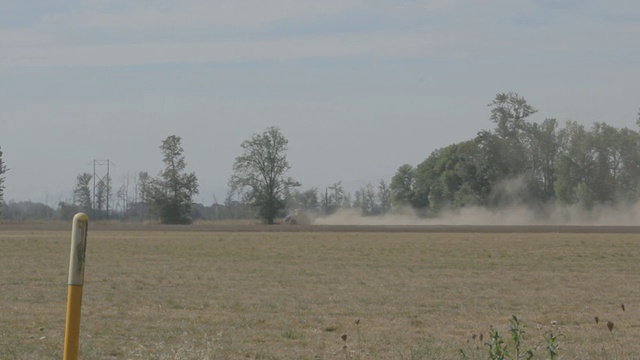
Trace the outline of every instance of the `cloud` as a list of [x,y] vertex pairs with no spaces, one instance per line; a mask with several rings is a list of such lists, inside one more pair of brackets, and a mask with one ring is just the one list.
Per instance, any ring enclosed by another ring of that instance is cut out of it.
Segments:
[[13,48],[10,56],[0,57],[0,67],[22,67],[26,66],[43,67],[74,66],[116,66],[173,63],[190,63],[236,61],[273,61],[294,59],[367,56],[376,57],[401,57],[425,55],[434,49],[448,44],[446,39],[437,35],[413,33],[391,35],[375,34],[359,34],[292,37],[269,40],[203,42],[197,43],[152,43],[133,45],[63,46],[42,47],[34,46]]
[[[6,50],[0,56],[0,67],[118,66],[175,63],[193,63],[239,61],[272,61],[315,58],[410,58],[435,56],[468,62],[484,61],[541,62],[543,57],[554,63],[578,55],[586,61],[593,61],[592,53],[613,51],[622,43],[631,41],[637,33],[639,24],[626,22],[616,23],[604,22],[574,7],[565,8],[579,14],[566,21],[564,16],[551,16],[555,7],[545,2],[527,1],[517,5],[501,0],[491,1],[492,6],[472,3],[463,6],[452,0],[417,0],[400,2],[388,0],[334,0],[320,1],[280,0],[229,0],[219,1],[189,0],[174,2],[165,0],[136,2],[91,0],[75,4],[69,0],[57,9],[34,9],[39,20],[27,28],[0,28],[0,46]],[[349,24],[360,22],[365,23],[361,28],[349,29]],[[630,46],[628,53],[638,53]]]
[[31,29],[24,29],[14,28],[4,29],[0,28],[0,47],[6,48],[17,48],[27,46],[47,46],[52,40],[52,35],[47,33],[42,32]]
[[331,0],[319,1],[297,0],[221,0],[217,1],[187,0],[177,2],[165,0],[145,1],[112,1],[90,0],[77,3],[73,0],[65,0],[53,8],[44,4],[30,6],[30,11],[20,8],[4,8],[4,14],[7,18],[28,16],[29,21],[13,24],[13,29],[26,29],[44,34],[55,34],[58,41],[56,45],[69,45],[89,42],[93,45],[135,43],[142,35],[150,42],[166,42],[178,34],[196,41],[204,36],[209,40],[233,37],[246,37],[263,38],[269,35],[269,31],[284,25],[289,35],[295,35],[296,31],[312,25],[316,35],[335,32],[336,19],[349,23],[382,16],[382,23],[370,26],[388,26],[387,21],[401,25],[407,16],[418,17],[447,8],[453,4],[453,0],[419,0],[398,2],[386,0]]
[[[68,0],[53,8],[42,5],[33,6],[28,25],[0,28],[0,46],[6,50],[0,57],[0,67],[108,66],[229,61],[264,61],[290,59],[366,56],[416,56],[444,42],[440,35],[398,28],[406,16],[418,16],[447,8],[453,4],[452,0],[416,0],[399,3],[387,0],[338,0],[316,1],[286,0],[223,0],[219,1],[189,0],[174,2],[165,0],[136,2],[92,0],[79,2]],[[353,23],[381,16],[380,24],[364,21],[366,29],[347,29]],[[336,27],[336,21],[343,25]]]
[[172,29],[177,27],[224,26],[239,26],[252,28],[259,27],[281,20],[293,18],[335,13],[349,10],[363,6],[363,2],[359,0],[342,0],[310,1],[288,0],[263,1],[257,0],[224,0],[214,1],[192,0],[176,2],[172,4],[165,2],[154,2],[132,3],[128,8],[109,11],[102,6],[97,6],[71,15],[68,20],[80,28],[113,28],[134,30],[147,29]]

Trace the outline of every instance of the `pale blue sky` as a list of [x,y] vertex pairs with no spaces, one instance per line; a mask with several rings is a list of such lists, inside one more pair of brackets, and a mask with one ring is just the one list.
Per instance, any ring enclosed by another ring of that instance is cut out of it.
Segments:
[[440,0],[431,1],[351,0],[301,1],[290,0],[170,1],[41,1],[0,2],[0,143],[7,166],[5,200],[47,201],[51,206],[70,197],[77,173],[91,171],[90,160],[108,158],[116,164],[112,174],[117,188],[125,175],[145,170],[155,175],[162,166],[158,145],[167,135],[181,135],[189,169],[198,173],[201,193],[195,200],[207,204],[223,198],[234,158],[240,153],[240,142],[272,125],[278,126],[290,141],[291,175],[308,187],[324,187],[341,179],[349,190],[390,177],[402,163],[417,164],[437,148],[473,137],[479,130],[491,128],[487,105],[498,92],[517,91],[539,110],[532,120],[554,117],[562,121],[572,119],[588,125],[601,120],[619,127],[635,127],[640,100],[640,5],[637,1],[522,1],[504,0],[472,1]]

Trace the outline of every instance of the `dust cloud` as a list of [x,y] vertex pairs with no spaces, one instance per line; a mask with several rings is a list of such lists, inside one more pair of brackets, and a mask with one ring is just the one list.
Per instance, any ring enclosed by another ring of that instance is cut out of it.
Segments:
[[600,226],[635,226],[640,225],[640,203],[632,206],[623,207],[601,206],[588,211],[575,207],[558,207],[550,206],[542,211],[529,209],[523,206],[494,209],[490,209],[479,207],[468,207],[455,210],[445,211],[434,217],[421,217],[406,209],[398,213],[387,214],[379,216],[362,216],[359,211],[351,209],[341,210],[329,216],[323,217],[318,217],[313,220],[313,225],[469,225],[482,225],[511,226],[520,225],[524,226],[539,225],[577,225]]
[[419,216],[412,208],[394,209],[385,215],[375,216],[362,216],[358,209],[343,209],[329,216],[313,218],[313,225],[386,225],[391,226],[414,225],[425,225],[518,226],[546,225],[597,226],[635,226],[640,225],[640,202],[634,204],[610,205],[596,205],[587,210],[577,205],[567,206],[552,204],[529,204],[523,200],[524,180],[521,177],[502,182],[490,196],[491,201],[498,205],[494,208],[471,206],[448,210],[441,210],[437,215],[429,216]]

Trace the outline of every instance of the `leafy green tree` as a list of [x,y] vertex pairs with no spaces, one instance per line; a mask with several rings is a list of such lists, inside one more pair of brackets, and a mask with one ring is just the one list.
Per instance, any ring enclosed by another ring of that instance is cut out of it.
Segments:
[[503,138],[498,134],[487,131],[481,131],[478,135],[476,139],[483,158],[481,162],[483,166],[484,173],[494,184],[498,181],[518,177],[525,173],[530,166],[525,145],[519,139],[511,138]]
[[233,167],[233,174],[229,181],[230,188],[234,191],[248,190],[244,193],[245,201],[258,208],[260,217],[268,224],[274,224],[278,212],[285,207],[285,191],[301,185],[291,178],[285,176],[290,167],[286,157],[288,141],[277,127],[269,127],[261,134],[253,134],[250,140],[246,140],[241,144],[242,154],[236,158]]
[[427,194],[429,211],[437,212],[445,208],[454,208],[462,206],[481,205],[489,190],[482,176],[480,167],[483,159],[481,150],[475,140],[455,144],[436,150],[416,168],[416,188],[423,194]]
[[621,152],[622,169],[619,174],[617,187],[618,191],[617,198],[629,203],[633,203],[637,202],[639,198],[640,182],[640,134],[636,131],[626,128],[619,130],[619,137]]
[[198,185],[197,178],[195,173],[185,173],[186,163],[181,144],[181,137],[172,134],[165,139],[160,147],[163,155],[163,160],[165,167],[160,173],[159,176],[149,183],[145,196],[150,208],[159,216],[161,223],[166,224],[187,224],[191,223],[190,213],[193,202],[192,199],[194,195],[198,193]]
[[415,194],[415,171],[412,165],[408,164],[404,164],[398,168],[397,172],[392,178],[389,187],[391,194],[391,200],[393,204],[400,207],[411,205]]
[[[555,119],[546,119],[541,123],[529,122],[528,118],[537,111],[522,97],[515,92],[498,94],[489,105],[491,109],[490,120],[496,124],[495,130],[483,130],[472,140],[454,144],[435,150],[421,163],[414,168],[408,164],[402,165],[392,179],[389,187],[393,204],[398,207],[410,205],[422,215],[436,214],[443,209],[477,205],[494,208],[509,205],[524,205],[536,210],[546,209],[543,205],[555,200],[558,204],[580,207],[588,209],[600,204],[610,205],[622,203],[633,204],[640,199],[640,131],[625,128],[619,129],[604,123],[596,123],[589,129],[574,121],[567,121],[565,127],[560,127]],[[356,205],[366,208],[364,191],[360,190],[356,193]],[[640,114],[636,125],[640,126]]]
[[448,154],[446,170],[440,175],[441,181],[445,184],[449,200],[454,207],[485,205],[486,197],[491,192],[491,187],[486,180],[486,174],[482,171],[484,166],[482,154],[477,141],[475,139],[463,142],[454,145]]
[[74,204],[78,206],[81,211],[88,213],[92,210],[92,199],[90,187],[90,183],[92,178],[92,175],[88,173],[82,173],[77,176],[76,181],[76,186],[73,192],[74,198]]
[[614,204],[619,202],[634,203],[638,198],[640,175],[640,134],[636,131],[627,128],[619,129],[604,123],[596,123],[589,131],[574,121],[568,121],[565,127],[559,131],[559,138],[562,145],[556,168],[557,175],[554,184],[555,195],[561,204],[576,205],[585,208],[589,208],[596,204]]
[[561,153],[558,160],[557,176],[554,184],[554,188],[556,197],[561,204],[570,205],[574,204],[578,202],[578,185],[581,184],[579,193],[581,198],[585,199],[589,193],[589,201],[580,200],[582,204],[590,203],[592,198],[594,181],[593,177],[597,170],[596,160],[592,134],[584,128],[584,126],[574,121],[567,121],[566,126],[558,132],[562,142]]
[[430,212],[436,212],[442,203],[442,191],[439,180],[439,175],[436,170],[437,163],[441,153],[442,149],[437,149],[430,154],[425,160],[416,166],[415,173],[415,187],[413,204],[414,209],[417,209],[421,215],[426,215]]
[[489,105],[492,108],[490,120],[497,125],[496,131],[497,135],[504,139],[518,139],[520,135],[526,126],[526,119],[531,115],[538,111],[526,102],[525,98],[516,93],[510,92],[497,94],[495,98]]
[[554,184],[556,177],[555,171],[557,167],[561,149],[561,141],[558,132],[558,124],[556,119],[545,119],[542,124],[534,123],[528,124],[526,130],[526,140],[528,147],[529,161],[531,178],[535,183],[535,187],[537,190],[537,196],[543,203],[555,197],[554,188]]
[[604,123],[595,123],[591,131],[592,145],[594,153],[596,173],[591,174],[592,182],[592,188],[595,200],[600,203],[612,203],[618,191],[618,184],[622,169],[622,140],[618,129]]
[[576,185],[574,190],[577,203],[582,209],[590,210],[593,206],[595,201],[594,200],[594,192],[586,183],[582,181]]
[[495,98],[489,105],[491,109],[490,120],[496,124],[495,132],[481,131],[477,138],[485,156],[484,162],[487,166],[487,174],[494,184],[498,181],[516,178],[528,174],[531,168],[526,143],[526,131],[528,127],[527,118],[537,112],[523,97],[515,92],[497,94]]
[[0,216],[2,213],[2,206],[4,197],[4,191],[5,187],[4,184],[5,178],[4,174],[9,170],[6,166],[4,162],[2,157],[3,153],[0,146]]

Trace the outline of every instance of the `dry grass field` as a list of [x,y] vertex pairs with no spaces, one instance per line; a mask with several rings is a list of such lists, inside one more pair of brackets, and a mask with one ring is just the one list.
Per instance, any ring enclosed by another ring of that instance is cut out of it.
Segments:
[[[640,359],[640,235],[596,233],[480,233],[376,231],[218,232],[155,228],[151,231],[95,230],[90,226],[82,313],[80,357],[84,359],[457,359],[462,348],[471,359],[486,358],[478,335],[482,334],[486,343],[490,326],[496,327],[508,338],[507,323],[512,314],[520,317],[526,326],[526,343],[544,345],[543,335],[548,332],[563,333],[561,351],[565,359]],[[70,231],[0,225],[0,359],[58,359],[62,358]],[[615,323],[612,333],[607,328],[607,320]],[[542,348],[536,358],[547,359]]]

